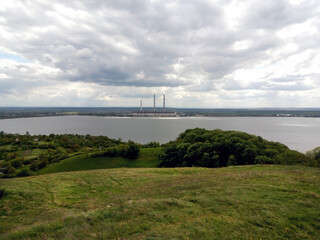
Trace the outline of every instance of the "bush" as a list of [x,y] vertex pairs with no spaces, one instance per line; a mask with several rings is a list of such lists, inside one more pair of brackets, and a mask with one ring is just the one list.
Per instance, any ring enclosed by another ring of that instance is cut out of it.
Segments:
[[22,161],[23,165],[27,165],[32,163],[34,160],[35,159],[32,159],[28,158],[30,159],[25,159]]
[[16,168],[12,167],[10,167],[7,173],[7,174],[12,175],[10,174],[15,174],[16,172]]
[[29,168],[31,172],[32,171],[37,171],[39,168],[39,164],[36,162],[35,162],[31,164]]
[[255,159],[254,163],[257,164],[273,164],[274,162],[272,159],[266,156],[257,156]]
[[129,142],[129,143],[125,150],[123,154],[124,157],[131,159],[135,159],[139,156],[140,150],[139,146],[135,143],[133,142]]
[[18,177],[23,177],[30,176],[30,174],[28,170],[27,169],[23,169],[15,175]]
[[43,159],[38,165],[38,169],[39,169],[43,168],[49,164],[49,163],[47,159]]
[[295,164],[304,164],[308,165],[307,163],[309,162],[308,158],[303,154],[299,152],[291,150],[288,150],[278,155],[277,159],[280,164],[286,164],[290,165]]
[[314,160],[320,161],[320,147],[318,147],[310,151],[306,152],[306,156]]
[[142,145],[143,148],[153,148],[160,147],[160,143],[158,142],[152,141],[147,143]]
[[11,166],[11,164],[7,162],[4,162],[0,163],[0,172],[3,172],[4,174],[8,174],[7,173]]
[[22,163],[21,158],[16,158],[18,159],[11,160],[10,163],[12,167],[17,168],[21,167],[22,165]]

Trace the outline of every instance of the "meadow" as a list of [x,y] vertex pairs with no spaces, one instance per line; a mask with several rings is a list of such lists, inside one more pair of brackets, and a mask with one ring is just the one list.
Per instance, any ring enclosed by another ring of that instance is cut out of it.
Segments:
[[320,233],[320,169],[302,166],[268,165],[249,165],[217,168],[123,168],[55,173],[22,178],[0,179],[0,239],[319,239]]

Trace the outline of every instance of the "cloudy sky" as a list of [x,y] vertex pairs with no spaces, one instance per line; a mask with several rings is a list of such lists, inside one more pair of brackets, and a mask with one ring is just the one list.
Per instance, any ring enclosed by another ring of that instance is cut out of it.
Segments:
[[153,106],[153,94],[157,94],[157,104],[161,105],[161,96],[164,92],[167,97],[167,105],[173,107],[227,108],[284,107],[320,107],[320,0],[169,0],[118,0],[114,1],[90,0],[83,1],[69,0],[57,1],[37,0],[0,0],[0,106],[138,106],[141,98],[145,106]]

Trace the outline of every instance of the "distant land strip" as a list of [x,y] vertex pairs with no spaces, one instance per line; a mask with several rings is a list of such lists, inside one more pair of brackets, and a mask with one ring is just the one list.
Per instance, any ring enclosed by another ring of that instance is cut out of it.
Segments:
[[[57,116],[76,115],[99,116],[133,117],[133,112],[139,111],[139,108],[129,107],[0,107],[0,119],[18,118],[37,117]],[[168,108],[168,110],[176,112],[178,117],[194,117],[192,116],[205,117],[312,117],[316,118],[320,117],[320,108],[299,108],[295,109],[291,108],[290,109],[284,108],[270,108],[248,109],[212,109],[190,108]],[[143,108],[146,110],[152,111],[153,108]]]

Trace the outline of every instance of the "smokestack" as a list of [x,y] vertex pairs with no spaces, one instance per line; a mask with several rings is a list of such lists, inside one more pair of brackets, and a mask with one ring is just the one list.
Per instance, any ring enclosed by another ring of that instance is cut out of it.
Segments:
[[163,94],[163,112],[165,112],[165,94]]
[[155,102],[155,93],[154,96],[154,113],[156,111]]
[[140,100],[140,112],[142,112],[142,100]]

